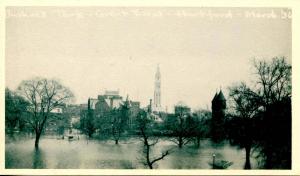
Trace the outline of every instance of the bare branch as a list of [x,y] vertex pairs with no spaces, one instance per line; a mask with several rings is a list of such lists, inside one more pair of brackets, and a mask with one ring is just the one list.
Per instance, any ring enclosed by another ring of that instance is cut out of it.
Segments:
[[165,151],[167,152],[162,153],[160,157],[153,160],[151,162],[152,165],[156,162],[163,159],[165,157],[170,154],[169,151]]

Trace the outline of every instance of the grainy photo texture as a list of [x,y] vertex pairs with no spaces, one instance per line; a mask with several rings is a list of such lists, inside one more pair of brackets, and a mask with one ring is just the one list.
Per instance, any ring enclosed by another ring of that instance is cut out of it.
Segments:
[[11,6],[6,8],[5,63],[5,169],[291,169],[291,119],[292,35],[291,30],[292,10],[285,8],[254,8],[152,7],[83,7]]

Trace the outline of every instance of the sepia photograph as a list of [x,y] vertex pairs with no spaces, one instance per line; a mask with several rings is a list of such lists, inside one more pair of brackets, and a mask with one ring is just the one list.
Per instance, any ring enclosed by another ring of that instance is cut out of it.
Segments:
[[5,102],[5,120],[4,169],[103,169],[208,170],[292,170],[292,9],[287,7],[226,7],[104,6],[6,6],[5,11],[5,72],[4,98]]

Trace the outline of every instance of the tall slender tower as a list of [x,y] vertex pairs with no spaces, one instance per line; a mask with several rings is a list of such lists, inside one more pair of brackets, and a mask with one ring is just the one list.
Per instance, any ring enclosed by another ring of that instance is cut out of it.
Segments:
[[157,69],[155,76],[155,82],[154,97],[153,110],[156,111],[161,111],[162,107],[161,109],[161,76],[159,66],[158,64]]

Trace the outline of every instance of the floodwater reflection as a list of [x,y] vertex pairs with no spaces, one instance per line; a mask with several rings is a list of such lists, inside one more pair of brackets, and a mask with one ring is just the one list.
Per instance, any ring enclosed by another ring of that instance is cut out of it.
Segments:
[[42,150],[38,148],[35,148],[33,151],[33,163],[32,168],[35,169],[41,169],[45,168],[44,159],[44,155]]
[[[39,149],[34,149],[34,139],[18,140],[6,142],[5,147],[5,168],[29,168],[40,169],[44,168],[51,169],[141,169],[146,168],[141,161],[141,156],[142,142],[136,138],[131,138],[126,140],[120,141],[119,145],[115,145],[113,141],[106,140],[108,141],[91,140],[88,142],[82,137],[78,140],[71,141],[65,140],[57,140],[55,137],[51,138],[46,136],[41,139]],[[153,154],[159,156],[161,152],[172,148],[172,153],[156,164],[155,168],[160,169],[211,169],[212,155],[216,154],[216,161],[221,160],[233,162],[233,164],[227,169],[243,169],[245,162],[245,154],[244,150],[239,149],[226,143],[221,146],[215,146],[208,140],[202,140],[200,148],[195,147],[193,144],[186,146],[180,149],[172,142],[162,139],[153,149]],[[251,164],[253,169],[257,168],[257,163],[255,159],[251,158]]]

